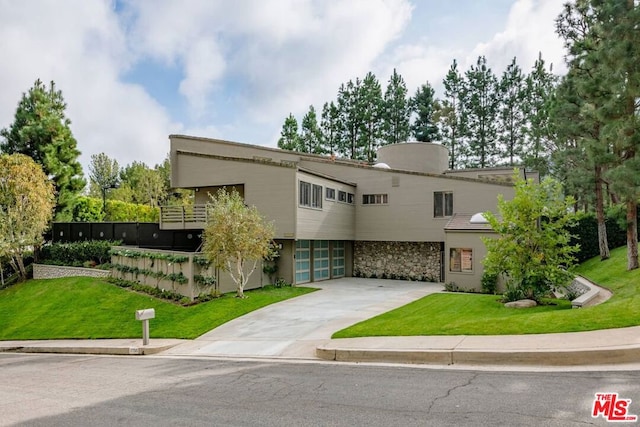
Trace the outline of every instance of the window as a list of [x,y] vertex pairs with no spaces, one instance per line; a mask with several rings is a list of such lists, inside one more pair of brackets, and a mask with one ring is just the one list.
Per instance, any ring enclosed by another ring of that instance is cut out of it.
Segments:
[[321,209],[322,207],[322,186],[301,181],[299,183],[299,206],[316,208]]
[[450,272],[473,272],[473,250],[468,248],[450,248]]
[[311,188],[312,188],[311,184],[300,180],[299,185],[299,205],[302,206],[311,206]]
[[335,189],[327,187],[326,186],[326,191],[325,198],[328,200],[335,200],[336,196],[336,192]]
[[347,201],[347,193],[344,191],[339,191],[338,194],[338,201],[346,203]]
[[363,194],[363,199],[362,204],[365,205],[383,204],[387,204],[388,202],[388,195],[386,194],[365,194],[364,196]]
[[323,187],[319,185],[314,184],[312,194],[311,207],[321,209],[322,207],[322,201]]
[[434,217],[449,217],[453,215],[453,192],[434,192]]
[[347,193],[347,203],[351,204],[355,203],[354,202],[355,195],[351,193]]

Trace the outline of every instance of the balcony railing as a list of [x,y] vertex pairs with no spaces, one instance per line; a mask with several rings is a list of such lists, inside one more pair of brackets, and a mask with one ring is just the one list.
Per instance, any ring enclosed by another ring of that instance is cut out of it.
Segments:
[[206,205],[195,205],[193,206],[164,206],[160,208],[160,228],[172,230],[181,229],[192,229],[203,228],[206,226],[207,218]]

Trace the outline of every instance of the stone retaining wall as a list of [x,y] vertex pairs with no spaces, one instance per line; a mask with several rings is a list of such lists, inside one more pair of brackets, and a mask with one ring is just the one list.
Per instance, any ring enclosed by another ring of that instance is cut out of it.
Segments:
[[33,275],[34,279],[46,279],[78,276],[102,278],[110,276],[110,271],[106,270],[87,268],[51,265],[37,264],[33,264]]
[[390,242],[356,241],[354,245],[354,276],[425,281],[439,282],[441,271],[441,244],[437,242]]

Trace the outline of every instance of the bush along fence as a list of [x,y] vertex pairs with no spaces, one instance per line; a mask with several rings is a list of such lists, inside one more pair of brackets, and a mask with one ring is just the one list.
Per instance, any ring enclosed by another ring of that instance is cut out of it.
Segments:
[[[168,291],[176,292],[193,300],[202,295],[212,295],[235,291],[235,285],[229,274],[215,269],[208,260],[200,253],[169,251],[116,246],[111,249],[111,267],[112,277],[140,283],[149,286]],[[257,269],[245,289],[252,289],[261,287],[267,283]]]

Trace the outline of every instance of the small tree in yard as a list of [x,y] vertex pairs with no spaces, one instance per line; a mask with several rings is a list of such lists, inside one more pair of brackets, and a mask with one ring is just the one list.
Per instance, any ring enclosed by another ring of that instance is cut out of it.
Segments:
[[508,202],[500,195],[498,202],[498,216],[488,212],[483,214],[499,237],[495,238],[482,238],[488,250],[488,254],[484,261],[485,271],[491,274],[505,274],[507,281],[507,291],[504,297],[509,300],[528,298],[538,301],[554,288],[567,286],[574,275],[569,270],[575,260],[573,255],[578,249],[578,245],[568,245],[571,237],[567,227],[574,222],[575,218],[569,211],[574,201],[563,196],[560,183],[550,178],[544,179],[540,184],[517,178],[515,185],[515,197]]
[[7,257],[11,265],[23,280],[27,278],[23,260],[25,253],[42,243],[42,236],[52,218],[55,205],[54,186],[44,173],[42,167],[34,162],[31,158],[21,154],[0,155],[0,258]]
[[[207,205],[208,223],[204,231],[203,251],[208,259],[218,268],[229,272],[237,287],[237,297],[244,298],[243,290],[250,276],[254,272],[259,261],[269,256],[272,250],[271,243],[275,233],[273,224],[266,221],[254,206],[248,207],[241,196],[234,190],[230,193],[223,189],[215,196],[211,196],[211,202]],[[247,264],[251,265],[250,271],[245,274],[245,268]]]

